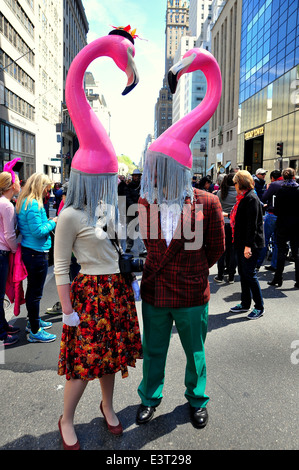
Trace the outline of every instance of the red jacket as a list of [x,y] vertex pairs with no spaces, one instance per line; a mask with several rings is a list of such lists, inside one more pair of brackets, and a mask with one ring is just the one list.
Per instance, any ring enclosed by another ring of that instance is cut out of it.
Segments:
[[[165,307],[176,308],[202,305],[208,302],[210,298],[210,289],[208,280],[209,268],[215,264],[225,250],[224,222],[221,205],[217,196],[202,190],[195,189],[195,201],[191,206],[190,199],[186,199],[185,204],[190,210],[186,209],[186,213],[182,212],[181,221],[168,247],[162,234],[158,206],[157,204],[150,204],[144,199],[139,199],[139,220],[141,234],[148,252],[144,268],[141,284],[141,296],[144,301],[157,307]],[[192,245],[197,238],[190,239],[190,226],[193,233],[196,224],[202,235],[202,246]]]
[[6,294],[9,299],[11,303],[14,303],[14,315],[17,316],[20,314],[20,306],[25,303],[25,299],[22,281],[27,277],[27,271],[25,266],[22,260],[21,248],[21,244],[18,242],[18,247],[16,253],[10,253],[9,258],[9,271],[7,280],[6,285]]

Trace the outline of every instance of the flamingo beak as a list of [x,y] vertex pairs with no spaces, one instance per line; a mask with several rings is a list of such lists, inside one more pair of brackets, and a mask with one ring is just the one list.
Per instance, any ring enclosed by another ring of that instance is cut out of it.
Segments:
[[129,48],[128,51],[128,63],[125,71],[127,75],[128,79],[127,85],[123,92],[122,91],[122,95],[126,95],[127,94],[137,85],[139,81],[139,77],[136,65],[134,61],[131,48]]
[[168,73],[168,81],[171,93],[174,94],[176,90],[179,78],[180,78],[183,73],[186,73],[188,68],[193,61],[195,57],[194,53],[191,55],[183,58],[178,62],[171,67]]

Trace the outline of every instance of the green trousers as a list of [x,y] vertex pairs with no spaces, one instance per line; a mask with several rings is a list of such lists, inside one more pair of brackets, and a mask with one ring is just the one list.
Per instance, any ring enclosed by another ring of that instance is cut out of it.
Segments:
[[162,393],[164,383],[166,359],[170,341],[173,323],[174,321],[186,356],[185,383],[186,390],[185,395],[191,406],[196,407],[205,407],[210,398],[205,394],[206,380],[206,363],[205,358],[204,343],[207,331],[208,315],[208,303],[201,306],[182,308],[157,308],[142,301],[143,333],[143,378],[138,388],[138,393],[144,406],[158,406],[163,396]]

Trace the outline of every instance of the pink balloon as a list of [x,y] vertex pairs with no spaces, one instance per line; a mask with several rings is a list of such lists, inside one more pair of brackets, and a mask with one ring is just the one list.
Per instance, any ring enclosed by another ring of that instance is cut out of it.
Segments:
[[85,173],[98,174],[118,172],[118,163],[115,151],[111,141],[105,129],[88,103],[84,89],[84,73],[91,62],[98,57],[105,56],[112,58],[118,67],[127,74],[128,80],[127,86],[123,93],[126,94],[136,86],[139,79],[133,58],[135,54],[135,50],[133,42],[129,37],[128,33],[126,38],[122,32],[118,34],[115,30],[108,35],[100,38],[85,46],[77,55],[74,59],[71,65],[67,76],[65,94],[66,102],[71,119],[75,128],[80,145],[72,160],[72,168]]
[[156,139],[149,148],[150,151],[160,152],[173,158],[179,163],[188,168],[192,168],[192,155],[189,146],[193,137],[196,133],[211,117],[214,113],[220,101],[222,88],[221,72],[217,62],[213,55],[205,49],[199,48],[194,48],[184,54],[183,59],[171,68],[168,75],[171,91],[175,92],[176,85],[180,77],[185,73],[190,73],[197,70],[201,70],[205,75],[207,82],[207,89],[206,94],[202,102],[195,108],[185,116],[175,123]]

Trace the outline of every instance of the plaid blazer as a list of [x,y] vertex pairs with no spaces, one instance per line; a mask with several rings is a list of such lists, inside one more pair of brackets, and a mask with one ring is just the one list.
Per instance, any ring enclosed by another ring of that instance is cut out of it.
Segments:
[[157,307],[165,307],[176,308],[202,305],[208,302],[210,298],[210,289],[208,280],[209,268],[215,264],[225,250],[224,222],[221,205],[217,196],[202,190],[194,189],[195,196],[193,205],[187,197],[175,234],[168,247],[161,231],[160,212],[157,203],[150,204],[144,199],[139,198],[139,222],[141,234],[148,252],[144,268],[141,284],[141,296],[144,301]]

